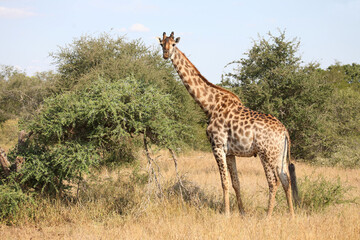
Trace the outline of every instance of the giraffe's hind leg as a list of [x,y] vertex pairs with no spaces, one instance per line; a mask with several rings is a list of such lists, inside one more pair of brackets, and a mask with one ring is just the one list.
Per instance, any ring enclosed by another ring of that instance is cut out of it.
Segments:
[[232,182],[232,185],[235,191],[237,199],[238,207],[241,215],[245,215],[245,213],[243,205],[241,198],[240,191],[240,184],[238,176],[236,164],[236,160],[235,156],[231,155],[232,156],[226,156],[227,164],[231,178]]
[[292,199],[292,195],[290,179],[289,175],[286,171],[286,173],[279,173],[279,177],[286,195],[288,207],[289,207],[289,211],[291,215],[291,217],[294,217],[294,211]]
[[278,187],[280,183],[277,177],[276,169],[275,168],[271,163],[266,155],[261,154],[260,157],[265,173],[267,180],[269,188],[269,195],[268,206],[267,217],[271,217],[275,203],[275,198]]
[[294,217],[294,212],[292,198],[291,182],[288,170],[288,167],[287,162],[282,160],[283,161],[278,161],[278,166],[276,167],[277,173],[281,182],[283,188],[285,192],[288,206],[289,207],[289,211],[292,217]]

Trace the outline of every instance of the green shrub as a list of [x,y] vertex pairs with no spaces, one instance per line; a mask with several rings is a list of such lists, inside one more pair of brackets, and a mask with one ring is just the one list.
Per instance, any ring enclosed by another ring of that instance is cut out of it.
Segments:
[[[351,189],[351,187],[344,185],[338,177],[336,180],[327,180],[321,175],[314,179],[314,178],[307,176],[299,179],[298,182],[299,194],[300,202],[298,206],[294,205],[297,210],[303,211],[309,214],[316,212],[320,212],[331,206],[338,204],[353,203],[357,199],[350,199],[346,196]],[[286,200],[285,193],[279,189],[276,196],[276,202],[280,205],[279,209],[286,209],[287,204]]]
[[298,179],[299,186],[300,208],[305,210],[308,212],[316,212],[321,211],[332,205],[337,204],[353,202],[353,200],[346,199],[346,195],[351,188],[343,185],[339,178],[336,180],[326,180],[323,176],[319,176],[318,178],[314,180],[306,176],[302,179]]
[[[39,191],[53,194],[62,192],[70,187],[72,183],[77,182],[88,172],[90,168],[102,163],[128,162],[131,157],[131,152],[135,150],[133,145],[126,145],[125,142],[134,142],[143,136],[149,139],[149,142],[162,147],[171,148],[186,146],[187,142],[192,141],[192,127],[178,120],[179,113],[173,108],[174,102],[172,97],[146,82],[130,77],[113,82],[99,78],[95,79],[85,88],[65,93],[52,98],[46,99],[41,110],[33,120],[22,124],[25,129],[32,132],[32,136],[25,146],[9,154],[9,159],[13,161],[16,156],[23,156],[26,160],[25,165],[21,171],[21,182],[24,187],[35,189]],[[129,159],[120,159],[125,156]]]
[[33,202],[32,198],[27,195],[28,194],[23,193],[21,189],[10,185],[0,185],[0,222],[4,222],[9,224],[17,222],[16,221],[16,220],[20,214],[20,211],[24,211],[28,210],[21,207],[26,204],[33,203]]

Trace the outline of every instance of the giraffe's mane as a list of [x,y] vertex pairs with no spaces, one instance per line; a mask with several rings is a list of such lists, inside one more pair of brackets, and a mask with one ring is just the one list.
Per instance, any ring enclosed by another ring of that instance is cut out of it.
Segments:
[[234,97],[235,98],[241,103],[241,101],[237,95],[230,91],[224,88],[214,84],[208,81],[200,72],[194,65],[186,56],[182,51],[177,48],[176,48],[179,53],[189,62],[198,75],[204,82],[205,83],[209,86],[219,90]]

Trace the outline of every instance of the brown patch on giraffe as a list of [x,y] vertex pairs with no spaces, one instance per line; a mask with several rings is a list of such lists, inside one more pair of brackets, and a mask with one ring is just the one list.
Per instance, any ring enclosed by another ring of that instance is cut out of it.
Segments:
[[207,96],[207,92],[205,88],[202,88],[201,90],[203,94],[203,97],[206,97]]
[[187,81],[188,84],[191,85],[192,85],[192,83],[191,78],[188,78]]
[[241,127],[239,130],[239,133],[241,136],[244,135],[244,131]]
[[207,108],[208,104],[204,101],[201,101],[201,104],[203,108]]
[[186,68],[184,68],[184,70],[189,76],[189,70]]
[[214,121],[213,125],[214,124],[213,126],[217,129],[221,128],[220,127],[217,123],[217,121]]
[[213,100],[213,95],[211,93],[208,98],[208,102],[212,102]]
[[197,87],[196,91],[196,95],[195,93],[196,98],[199,98],[200,96],[200,91]]

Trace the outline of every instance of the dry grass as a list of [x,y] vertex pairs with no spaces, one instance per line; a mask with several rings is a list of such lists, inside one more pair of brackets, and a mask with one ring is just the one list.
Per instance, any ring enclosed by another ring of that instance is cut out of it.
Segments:
[[[168,239],[360,239],[360,205],[355,203],[334,205],[321,212],[308,213],[297,209],[296,219],[291,220],[286,208],[281,205],[276,208],[271,221],[265,217],[267,197],[267,183],[259,159],[255,158],[238,159],[237,162],[247,216],[240,217],[232,199],[232,214],[230,218],[226,218],[220,211],[222,199],[222,193],[219,174],[211,153],[193,152],[179,156],[179,170],[186,180],[204,194],[197,205],[192,202],[181,202],[177,196],[171,196],[161,202],[140,202],[145,194],[140,193],[138,188],[125,188],[121,185],[122,190],[110,189],[106,193],[122,194],[126,191],[132,191],[132,196],[140,203],[137,207],[130,210],[130,214],[122,215],[110,210],[110,202],[92,201],[67,205],[61,202],[51,202],[45,199],[42,206],[37,206],[38,212],[30,219],[25,220],[17,226],[0,225],[0,233],[1,239]],[[340,178],[344,185],[353,187],[347,194],[349,198],[355,198],[360,196],[360,169],[349,170],[327,167],[315,167],[298,163],[296,168],[298,179],[306,176],[315,177],[321,175],[330,180]],[[172,160],[168,152],[160,152],[161,156],[158,161],[162,174],[162,183],[164,188],[174,182],[175,173]],[[117,184],[117,179],[130,180],[131,171],[127,169],[110,172],[103,170],[100,175],[101,179],[113,179],[112,184]],[[214,206],[204,203],[204,201],[213,201]],[[145,159],[142,165],[146,166]]]
[[10,119],[1,124],[0,125],[0,147],[2,147],[6,152],[14,146],[17,142],[18,134],[17,136],[18,130],[18,120],[16,119]]

